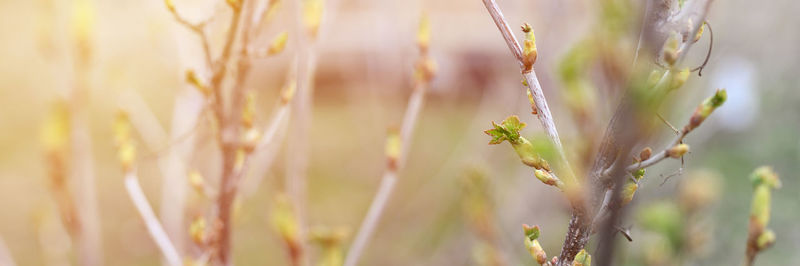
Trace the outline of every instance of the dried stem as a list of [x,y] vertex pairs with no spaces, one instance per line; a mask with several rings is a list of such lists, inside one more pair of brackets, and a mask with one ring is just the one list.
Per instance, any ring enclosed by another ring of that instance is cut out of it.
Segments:
[[129,171],[125,177],[125,186],[131,200],[134,204],[141,217],[144,221],[150,235],[157,245],[164,256],[168,264],[172,266],[178,266],[182,265],[182,261],[178,251],[172,243],[155,215],[142,190],[135,171]]

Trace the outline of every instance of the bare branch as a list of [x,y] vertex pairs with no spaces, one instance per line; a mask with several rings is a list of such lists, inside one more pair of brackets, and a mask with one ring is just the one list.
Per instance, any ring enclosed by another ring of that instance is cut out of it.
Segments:
[[494,0],[482,0],[486,8],[509,48],[515,58],[519,63],[522,68],[524,68],[522,52],[522,49],[513,32],[507,21],[505,19],[500,9]]
[[429,58],[428,49],[430,34],[430,28],[427,16],[422,15],[418,37],[418,47],[421,55],[416,64],[415,87],[409,99],[399,133],[391,133],[387,139],[386,150],[387,166],[383,175],[380,186],[374,198],[345,259],[344,266],[355,266],[358,262],[372,235],[379,222],[386,205],[394,190],[398,173],[404,168],[407,158],[413,133],[419,114],[424,102],[425,94],[436,71],[435,63]]

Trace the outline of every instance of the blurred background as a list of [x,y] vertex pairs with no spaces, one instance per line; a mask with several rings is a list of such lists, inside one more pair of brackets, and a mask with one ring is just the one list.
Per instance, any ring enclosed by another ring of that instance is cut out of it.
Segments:
[[[544,139],[539,123],[530,111],[517,66],[480,0],[389,1],[339,0],[326,3],[324,24],[315,51],[317,57],[308,174],[307,218],[310,225],[346,226],[355,233],[374,195],[385,167],[384,148],[388,128],[399,126],[413,85],[413,65],[418,55],[415,36],[421,13],[427,11],[432,29],[430,52],[440,70],[429,89],[413,138],[406,167],[400,171],[398,186],[364,256],[362,265],[481,265],[484,244],[465,199],[478,190],[489,206],[495,240],[489,242],[508,265],[534,265],[522,243],[521,223],[536,224],[542,228],[541,242],[550,257],[559,253],[570,212],[563,195],[539,182],[506,145],[489,146],[482,130],[514,113],[529,125],[522,132],[525,137]],[[18,265],[61,265],[56,257],[75,262],[75,248],[60,220],[54,196],[49,188],[48,171],[39,133],[54,102],[68,96],[82,73],[88,88],[86,102],[104,260],[111,265],[158,265],[161,256],[124,191],[122,171],[116,158],[111,126],[115,111],[130,101],[144,102],[165,130],[172,128],[177,96],[199,94],[184,82],[185,71],[203,64],[199,38],[175,22],[162,1],[94,1],[82,8],[69,1],[4,1],[0,1],[0,202],[0,236]],[[649,169],[624,224],[632,227],[633,243],[620,242],[620,265],[733,265],[742,263],[751,198],[750,172],[759,165],[772,165],[783,181],[783,188],[774,192],[771,227],[778,237],[776,245],[758,256],[757,265],[790,265],[800,263],[800,237],[797,168],[800,163],[800,91],[800,59],[799,2],[785,0],[768,2],[731,0],[714,2],[708,17],[714,32],[714,51],[701,77],[693,75],[661,115],[677,126],[683,126],[697,104],[719,87],[728,89],[728,102],[685,140],[693,147],[682,163],[671,159]],[[539,55],[535,67],[567,150],[579,150],[585,140],[579,128],[588,122],[601,132],[619,101],[618,96],[600,85],[594,92],[590,119],[580,120],[571,115],[557,69],[570,49],[592,31],[597,18],[597,4],[587,0],[499,0],[510,25],[528,22],[535,28]],[[273,196],[284,188],[284,151],[259,184],[248,188],[235,219],[234,256],[239,265],[284,265],[289,262],[282,241],[268,223]],[[679,204],[687,182],[698,176],[713,183],[700,193],[712,199],[697,217],[678,220],[687,223],[702,223],[707,238],[683,260],[658,259],[667,252],[639,213],[668,204]],[[257,123],[268,123],[298,44],[291,36],[296,20],[292,1],[287,1],[264,32],[264,43],[281,31],[291,31],[286,50],[277,56],[256,60],[248,84],[256,91]],[[228,14],[223,0],[174,0],[176,7],[190,21],[200,21],[216,13],[209,27],[213,50],[221,46]],[[158,213],[163,179],[157,164],[158,151],[142,147],[138,166],[143,189]],[[198,152],[186,163],[210,178],[219,173],[212,136],[199,136]],[[73,34],[82,22],[88,27],[90,57],[86,67],[77,66]],[[705,35],[682,63],[692,67],[702,63],[709,40]],[[209,201],[189,192],[187,196],[187,220],[196,209],[208,208]],[[650,145],[658,151],[673,135],[666,125]],[[91,11],[91,20],[75,22],[73,14]],[[681,168],[681,174],[663,180]]]

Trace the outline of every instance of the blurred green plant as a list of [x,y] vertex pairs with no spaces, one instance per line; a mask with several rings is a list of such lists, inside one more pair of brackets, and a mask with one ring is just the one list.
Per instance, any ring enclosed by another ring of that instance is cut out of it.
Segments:
[[770,218],[772,191],[781,187],[781,182],[776,173],[769,166],[763,166],[754,170],[750,178],[754,188],[748,233],[745,265],[753,265],[756,255],[774,244],[776,237],[774,232],[767,227]]

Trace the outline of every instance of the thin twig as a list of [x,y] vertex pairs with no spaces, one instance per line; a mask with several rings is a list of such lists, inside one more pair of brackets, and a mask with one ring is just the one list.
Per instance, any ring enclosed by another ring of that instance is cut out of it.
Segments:
[[409,99],[408,105],[403,120],[399,134],[401,147],[400,154],[396,166],[389,165],[386,169],[381,181],[380,186],[364,219],[346,257],[344,266],[355,266],[360,258],[361,254],[368,243],[374,229],[377,225],[396,184],[398,172],[402,169],[405,164],[413,133],[419,114],[424,102],[424,96],[427,89],[427,82],[416,82],[417,86]]
[[[429,26],[427,17],[423,17],[421,21],[418,43],[420,54],[416,67],[417,74],[413,91],[409,99],[398,136],[388,136],[387,141],[387,166],[383,175],[379,189],[371,204],[366,216],[346,257],[344,266],[355,266],[358,262],[364,249],[368,243],[375,228],[378,224],[382,214],[396,184],[398,172],[405,166],[413,134],[419,115],[424,103],[425,95],[431,80],[435,74],[434,64],[429,57],[428,50]],[[399,139],[399,143],[393,143],[392,137]]]
[[170,240],[154,213],[144,194],[138,181],[138,178],[135,171],[130,171],[126,174],[124,183],[129,196],[131,200],[134,204],[141,217],[145,223],[149,233],[161,251],[169,265],[174,266],[180,266],[182,260],[177,250]]

